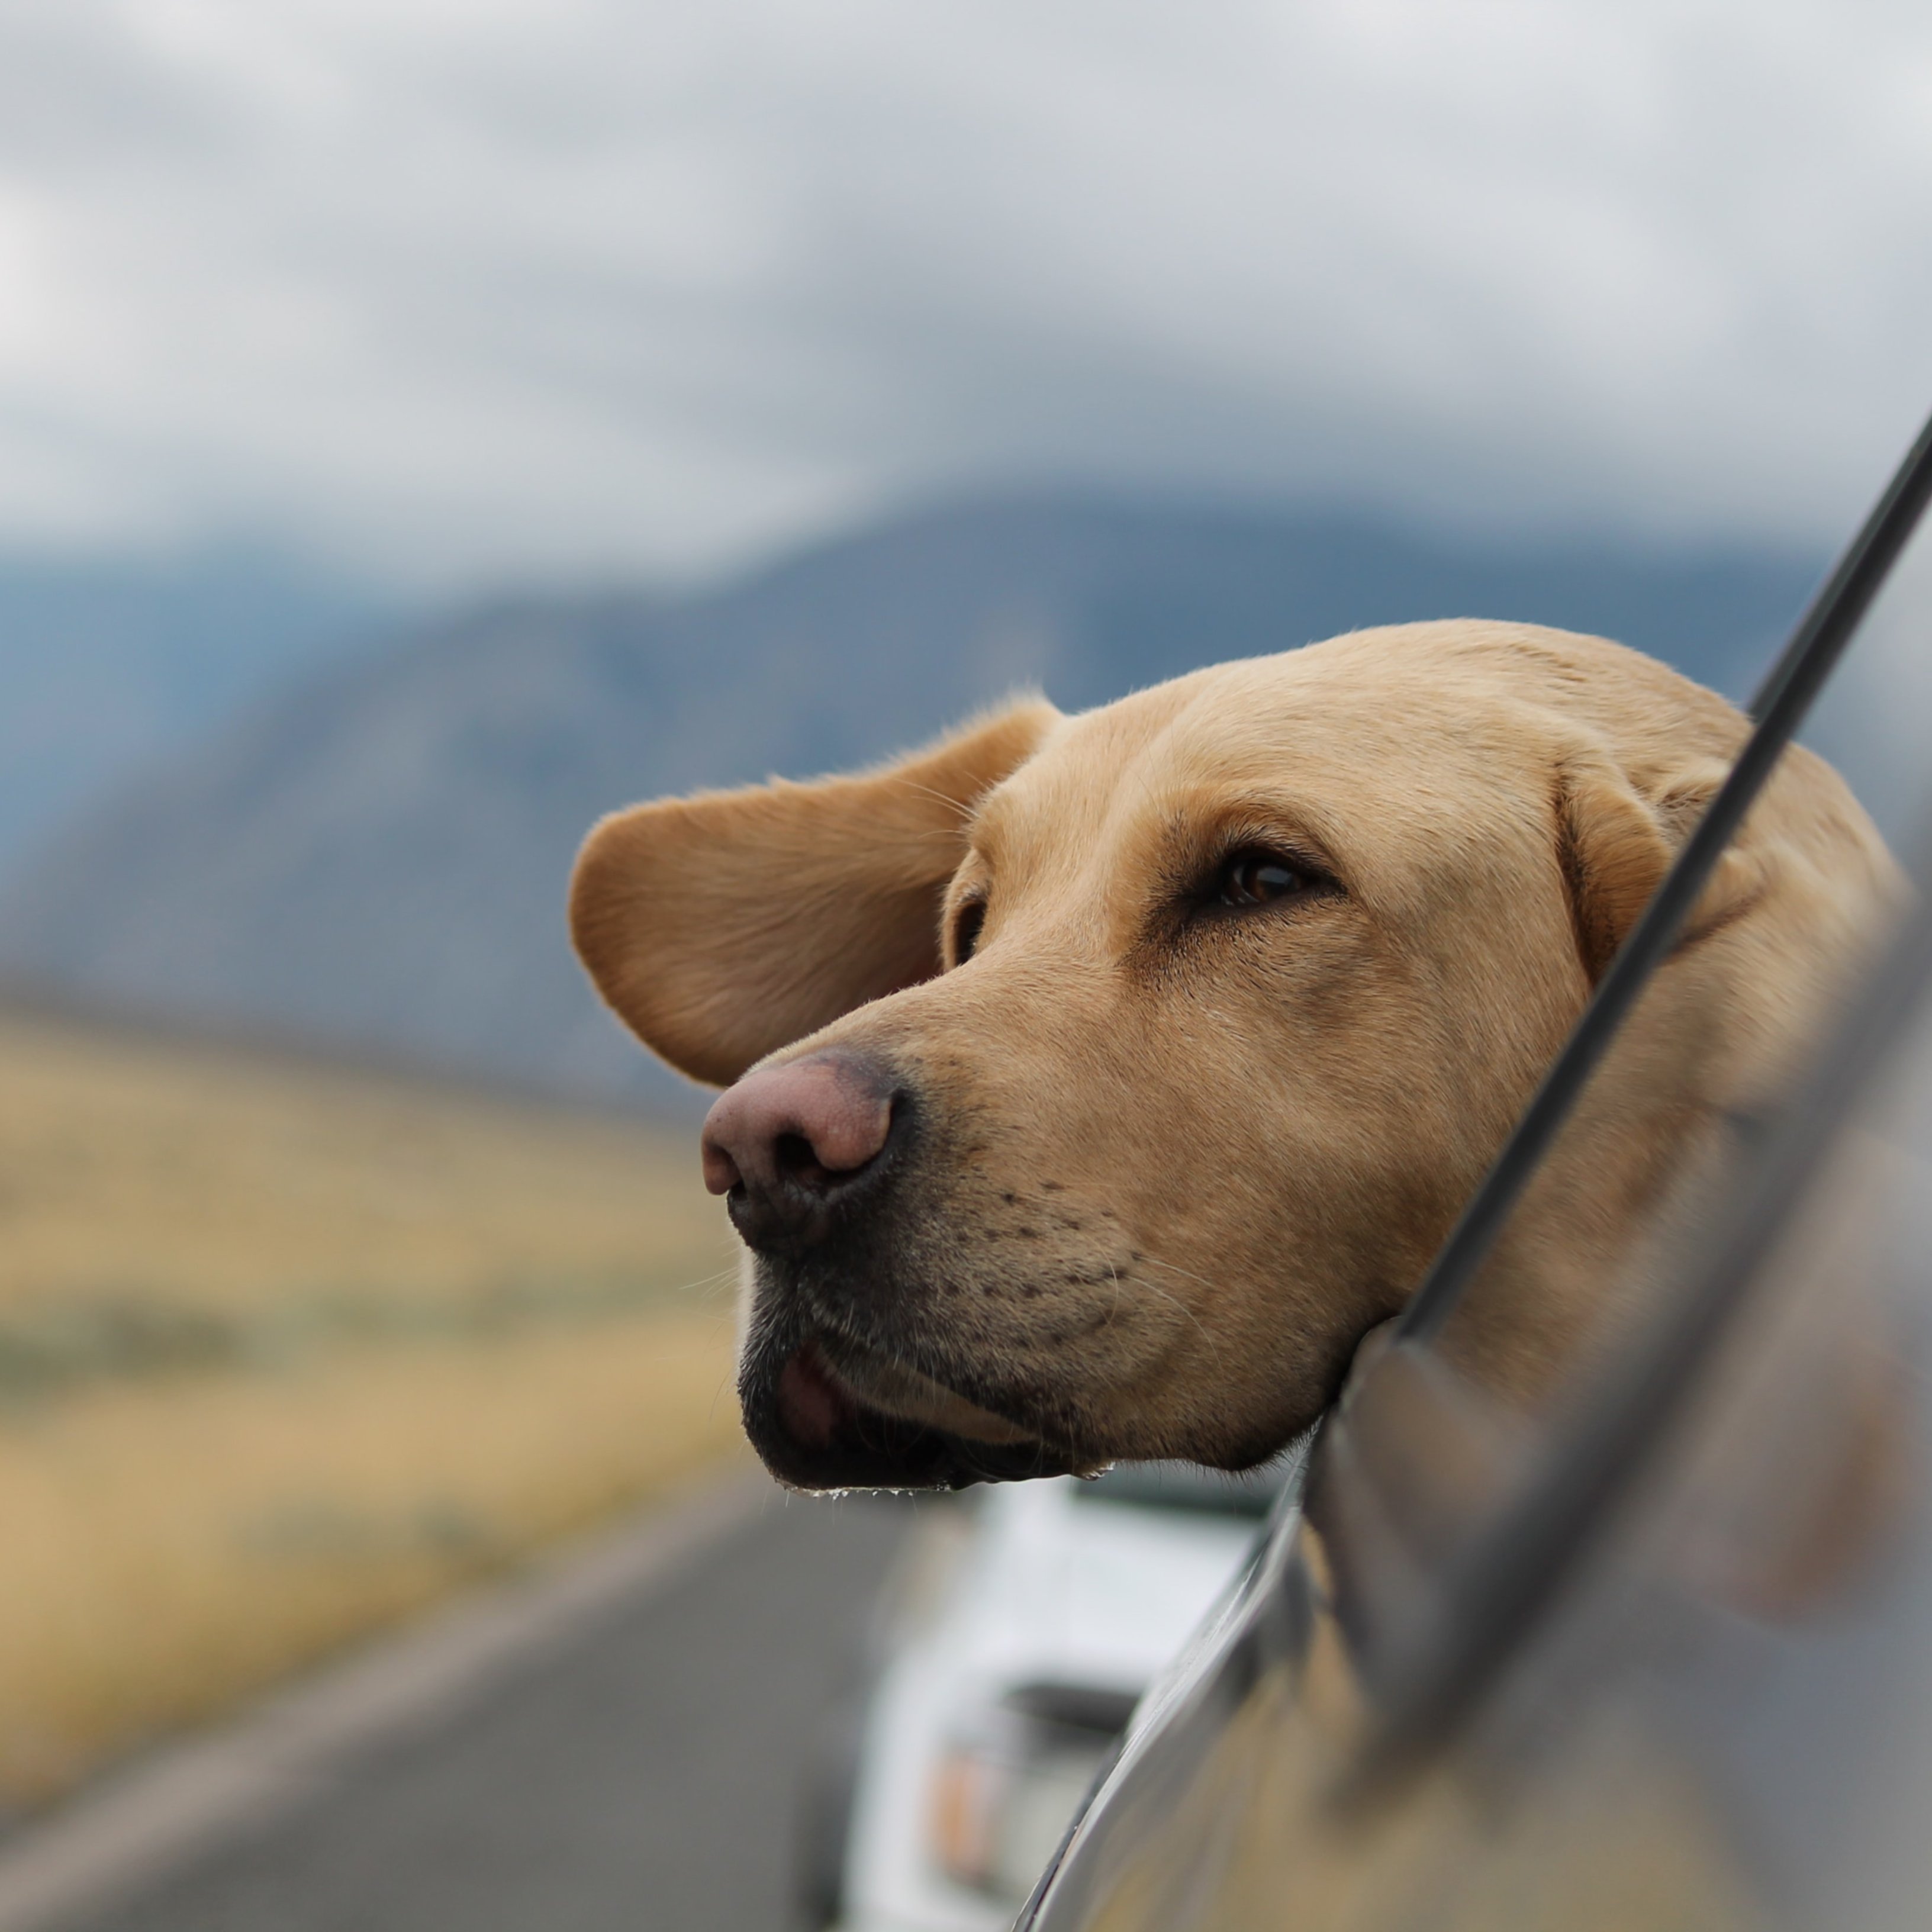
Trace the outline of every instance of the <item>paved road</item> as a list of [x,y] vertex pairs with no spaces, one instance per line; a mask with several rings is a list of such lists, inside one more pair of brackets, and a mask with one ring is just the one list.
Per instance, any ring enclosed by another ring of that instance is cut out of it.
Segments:
[[856,1501],[777,1503],[641,1600],[614,1612],[568,1653],[537,1661],[437,1725],[371,1756],[344,1785],[74,1932],[788,1932],[793,1816],[799,1777],[824,1714],[859,1670],[868,1613],[913,1512],[901,1503]]

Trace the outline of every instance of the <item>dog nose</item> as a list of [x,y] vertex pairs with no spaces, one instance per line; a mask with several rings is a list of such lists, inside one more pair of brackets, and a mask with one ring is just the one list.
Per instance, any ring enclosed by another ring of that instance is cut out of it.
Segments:
[[827,1052],[752,1072],[718,1097],[706,1119],[700,1140],[705,1183],[711,1192],[728,1196],[732,1220],[752,1246],[806,1245],[823,1238],[831,1226],[830,1211],[872,1173],[888,1142],[894,1111],[894,1085],[881,1070],[850,1055]]

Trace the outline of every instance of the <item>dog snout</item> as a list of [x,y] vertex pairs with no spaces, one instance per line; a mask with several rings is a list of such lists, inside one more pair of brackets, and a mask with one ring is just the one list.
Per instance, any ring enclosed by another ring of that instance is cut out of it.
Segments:
[[704,1180],[710,1192],[726,1196],[731,1217],[743,1238],[754,1248],[797,1248],[823,1240],[861,1188],[874,1179],[884,1163],[899,1108],[894,1082],[884,1070],[853,1055],[827,1052],[752,1071],[718,1099],[705,1120],[701,1142]]

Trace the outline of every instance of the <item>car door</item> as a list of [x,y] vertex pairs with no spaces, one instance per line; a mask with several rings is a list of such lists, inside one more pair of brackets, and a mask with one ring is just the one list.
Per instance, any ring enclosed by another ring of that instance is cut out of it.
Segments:
[[[1932,1888],[1932,1836],[1919,1822],[1932,1754],[1932,776],[1912,700],[1932,692],[1932,540],[1915,532],[1932,480],[1930,425],[1765,682],[1753,736],[1396,1332],[1361,1358],[1339,1406],[1321,1425],[1250,1569],[1137,1717],[1120,1757],[1019,1922],[1042,1932],[1588,1928],[1884,1928],[1919,1924]],[[1609,1104],[1700,1104],[1697,1012],[1660,1036],[1651,1006],[1690,911],[1801,728],[1826,743],[1905,858],[1913,890],[1873,928],[1856,970],[1819,992],[1784,1078],[1750,1108],[1708,1108],[1686,1156],[1650,1190],[1634,1245],[1592,1240],[1590,1119]],[[1537,1268],[1585,1270],[1585,1319],[1545,1372],[1504,1396],[1474,1370]]]

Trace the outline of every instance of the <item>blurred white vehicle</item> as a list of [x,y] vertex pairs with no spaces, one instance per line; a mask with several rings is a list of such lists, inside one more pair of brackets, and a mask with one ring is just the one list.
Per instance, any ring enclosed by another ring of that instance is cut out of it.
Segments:
[[1066,1478],[1000,1486],[931,1514],[916,1532],[901,1575],[883,1665],[842,1767],[828,1766],[812,1806],[803,1890],[806,1923],[852,1932],[1005,1932],[1059,1843],[1150,1682],[1175,1655],[1250,1553],[1281,1478],[1275,1473],[1238,1480],[1174,1466],[1120,1467],[1092,1481]]

